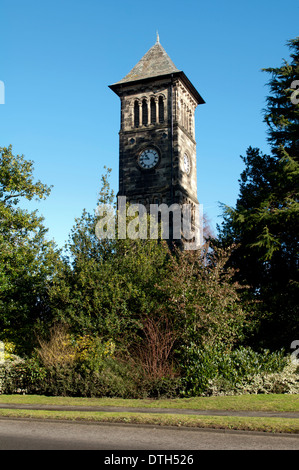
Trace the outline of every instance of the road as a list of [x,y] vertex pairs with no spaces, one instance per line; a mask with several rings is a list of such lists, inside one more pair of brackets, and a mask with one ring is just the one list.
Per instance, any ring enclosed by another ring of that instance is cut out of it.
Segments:
[[12,419],[0,418],[0,450],[299,450],[299,436],[293,435],[274,435],[263,433],[229,432],[198,429],[151,427],[140,426],[96,424]]

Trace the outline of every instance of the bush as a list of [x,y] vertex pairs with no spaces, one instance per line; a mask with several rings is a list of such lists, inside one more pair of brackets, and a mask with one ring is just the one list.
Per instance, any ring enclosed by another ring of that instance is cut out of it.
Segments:
[[272,353],[267,350],[257,352],[249,348],[241,347],[232,351],[227,351],[220,347],[213,348],[209,347],[202,348],[192,345],[181,349],[181,353],[182,395],[187,396],[230,394],[246,389],[245,385],[251,382],[253,377],[260,377],[274,373],[279,373],[287,366],[287,361],[282,352],[278,352]]
[[257,394],[261,393],[298,394],[299,392],[299,364],[294,362],[289,358],[285,366],[281,372],[263,372],[259,374],[255,374],[249,377],[244,381],[237,385],[234,390],[230,390],[232,394]]
[[46,374],[46,370],[42,367],[33,359],[26,360],[28,361],[21,360],[7,361],[0,365],[0,394],[6,394],[21,393],[36,394],[43,393]]
[[137,366],[115,358],[106,358],[102,363],[101,370],[89,369],[81,364],[68,364],[63,367],[57,366],[41,367],[37,361],[31,360],[20,362],[7,362],[0,367],[0,393],[7,394],[21,393],[53,396],[88,397],[117,397],[122,398],[173,397],[178,392],[179,380],[165,377],[154,379],[145,375]]
[[130,381],[128,371],[128,367],[113,358],[108,358],[103,361],[100,370],[90,369],[78,364],[63,368],[56,368],[48,369],[44,390],[44,394],[55,396],[69,396],[92,397],[111,397],[130,398],[135,397],[137,392],[134,386],[134,382]]
[[112,359],[115,347],[112,341],[103,341],[99,338],[86,335],[73,338],[64,325],[56,325],[52,328],[49,340],[39,340],[40,345],[31,359],[14,361],[6,361],[0,368],[0,393],[16,393],[41,394],[57,396],[120,396],[129,394],[129,387],[123,377],[127,374],[119,375],[117,361]]
[[281,352],[273,353],[266,351],[258,353],[249,348],[240,348],[234,351],[222,351],[220,347],[214,350],[208,348],[200,350],[194,346],[185,351],[186,362],[181,371],[182,376],[148,376],[136,362],[113,357],[106,357],[101,364],[101,369],[92,369],[81,363],[43,367],[35,358],[24,361],[8,361],[0,366],[0,393],[10,394],[15,393],[38,394],[54,396],[106,397],[133,398],[174,398],[178,396],[199,396],[230,395],[250,393],[299,393],[299,382],[298,365],[285,358]]
[[104,341],[100,338],[87,335],[73,337],[64,325],[56,325],[51,329],[50,337],[46,340],[39,340],[39,347],[35,352],[35,357],[27,360],[7,361],[0,370],[0,377],[1,393],[15,393],[40,394],[56,396],[108,397],[137,398],[164,396],[173,396],[178,387],[178,379],[174,377],[171,364],[166,363],[173,344],[172,334],[163,329],[161,323],[147,321],[144,326],[145,338],[143,344],[144,348],[134,347],[134,358],[129,355],[125,357],[114,357],[115,345],[112,340]]
[[48,340],[40,340],[40,347],[37,351],[39,360],[47,372],[42,387],[44,393],[49,395],[80,396],[100,396],[131,398],[159,397],[164,396],[171,397],[178,393],[180,382],[171,359],[172,348],[175,340],[174,333],[165,318],[161,316],[158,320],[149,317],[145,317],[140,333],[143,339],[131,345],[130,351],[120,357],[115,357],[115,345],[112,340],[104,341],[100,338],[88,335],[72,337],[65,325],[55,325]]
[[171,325],[162,317],[156,320],[148,318],[144,321],[141,333],[143,341],[132,346],[131,351],[121,356],[115,356],[115,344],[111,341],[104,341],[100,338],[87,335],[72,337],[64,326],[55,326],[48,341],[41,341],[35,357],[25,360],[18,358],[7,361],[0,366],[0,393],[21,393],[59,396],[141,398],[173,398],[179,396],[203,396],[251,393],[299,393],[299,379],[296,366],[285,358],[282,351],[273,353],[267,350],[257,352],[250,348],[240,347],[234,350],[226,349],[224,345],[213,347],[209,345],[202,347],[192,343],[188,346],[183,346],[174,354],[173,348],[176,337]]

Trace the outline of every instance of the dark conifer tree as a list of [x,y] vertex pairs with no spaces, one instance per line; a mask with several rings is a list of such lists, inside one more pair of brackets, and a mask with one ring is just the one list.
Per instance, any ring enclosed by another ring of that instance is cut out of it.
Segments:
[[288,42],[291,52],[291,63],[285,61],[281,67],[263,69],[272,75],[269,83],[270,94],[267,98],[267,106],[264,112],[265,120],[269,126],[268,139],[272,150],[270,155],[266,155],[256,148],[249,147],[243,159],[245,166],[240,178],[240,191],[235,208],[224,207],[224,222],[220,230],[220,241],[221,245],[237,244],[230,261],[239,271],[238,276],[240,280],[250,286],[250,292],[258,302],[258,313],[262,319],[258,337],[260,344],[274,348],[283,346],[288,348],[293,340],[299,338],[298,317],[298,299],[299,295],[298,256],[299,211],[298,192],[299,186],[299,37]]

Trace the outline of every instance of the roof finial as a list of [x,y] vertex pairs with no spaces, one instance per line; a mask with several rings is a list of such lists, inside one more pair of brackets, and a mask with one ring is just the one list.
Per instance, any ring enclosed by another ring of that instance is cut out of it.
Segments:
[[156,40],[156,44],[159,44],[160,42],[160,40],[158,31],[158,29],[156,34],[157,34]]

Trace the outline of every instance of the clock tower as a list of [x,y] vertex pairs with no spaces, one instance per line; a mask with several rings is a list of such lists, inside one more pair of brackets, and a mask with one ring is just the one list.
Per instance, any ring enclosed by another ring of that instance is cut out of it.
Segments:
[[197,189],[195,122],[194,117],[196,106],[205,102],[184,73],[176,67],[161,45],[157,34],[157,41],[130,72],[121,80],[109,86],[121,99],[121,122],[119,136],[119,187],[118,196],[126,196],[128,203],[140,203],[149,208],[149,204],[191,204],[193,208],[197,203]]

